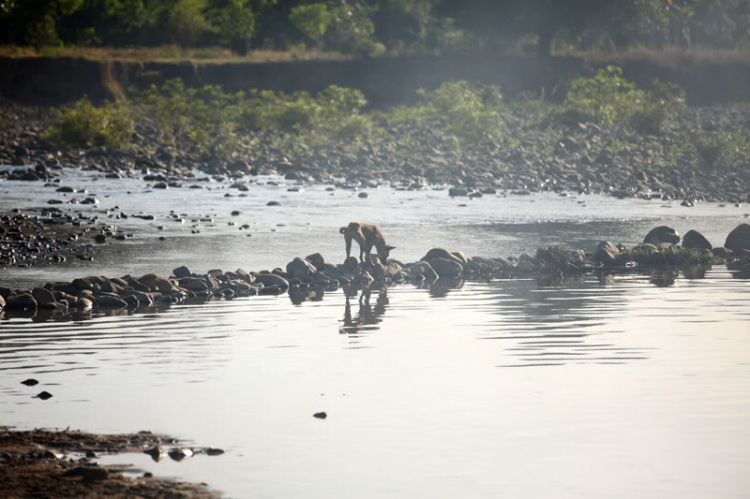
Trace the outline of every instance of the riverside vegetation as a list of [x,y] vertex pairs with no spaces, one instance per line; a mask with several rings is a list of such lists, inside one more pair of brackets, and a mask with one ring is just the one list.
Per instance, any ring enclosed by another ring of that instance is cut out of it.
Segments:
[[[592,77],[575,79],[560,102],[526,94],[507,102],[499,87],[460,81],[447,82],[432,90],[420,90],[417,104],[382,110],[370,109],[360,90],[331,86],[315,95],[304,92],[289,94],[264,90],[228,93],[217,86],[188,88],[178,79],[144,91],[131,91],[127,99],[95,106],[85,99],[53,112],[9,105],[1,107],[7,126],[0,140],[0,162],[57,168],[61,166],[86,167],[122,174],[135,169],[158,170],[176,177],[193,168],[214,174],[280,173],[299,180],[327,181],[342,177],[353,183],[402,180],[418,189],[429,184],[452,184],[454,196],[506,188],[519,194],[544,190],[611,193],[620,197],[633,196],[685,201],[687,205],[703,200],[744,202],[750,192],[748,131],[744,124],[750,122],[750,109],[747,105],[687,107],[684,92],[674,85],[655,81],[649,90],[637,88],[622,77],[619,67],[606,67]],[[37,178],[20,170],[9,174],[11,178]]]

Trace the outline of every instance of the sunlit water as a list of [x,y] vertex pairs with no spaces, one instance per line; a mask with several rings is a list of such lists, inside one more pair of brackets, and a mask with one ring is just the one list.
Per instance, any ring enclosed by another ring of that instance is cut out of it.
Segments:
[[[595,276],[551,288],[531,280],[466,283],[461,289],[420,289],[406,284],[348,298],[343,290],[292,300],[289,296],[255,297],[119,315],[81,317],[65,322],[16,318],[0,322],[0,423],[22,427],[69,427],[102,432],[154,430],[227,450],[224,456],[152,463],[147,455],[109,456],[99,462],[130,463],[158,474],[205,482],[232,498],[471,497],[606,497],[745,498],[750,490],[750,284],[719,265],[697,280],[680,275],[672,284],[640,274],[600,280]],[[103,207],[118,205],[129,214],[139,206],[162,218],[172,209],[198,215],[215,214],[216,225],[191,236],[188,222],[161,244],[155,240],[164,221],[128,221],[136,230],[136,241],[114,244],[96,262],[57,269],[5,269],[0,281],[33,282],[84,275],[165,272],[183,263],[202,273],[211,268],[258,270],[283,265],[293,257],[319,251],[334,262],[342,258],[343,243],[335,229],[354,218],[380,223],[404,260],[415,259],[434,244],[490,257],[517,254],[543,244],[565,243],[589,250],[599,238],[635,243],[656,223],[667,223],[682,232],[695,227],[717,244],[742,220],[743,208],[700,205],[694,209],[661,207],[662,202],[622,201],[596,196],[563,198],[553,195],[453,200],[443,191],[411,192],[377,189],[364,200],[345,190],[331,196],[320,187],[288,194],[283,186],[252,186],[247,198],[223,198],[225,190],[197,191],[199,198],[186,207],[187,191],[131,194],[109,202],[105,190],[143,182],[126,180],[97,188]],[[20,206],[40,206],[57,193],[22,192],[30,187],[4,182],[0,192]],[[233,208],[243,212],[238,222],[254,225],[250,239],[225,224]],[[55,396],[46,402],[31,397],[43,389]],[[42,383],[30,389],[19,383],[30,376]],[[283,207],[264,207],[271,198],[284,202]],[[329,414],[326,420],[312,418],[320,410]]]

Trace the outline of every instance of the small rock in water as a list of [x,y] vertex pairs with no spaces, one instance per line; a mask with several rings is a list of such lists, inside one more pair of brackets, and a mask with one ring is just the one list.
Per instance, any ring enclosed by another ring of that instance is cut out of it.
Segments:
[[32,398],[38,398],[42,400],[46,400],[53,397],[53,395],[46,391],[43,391],[34,397]]
[[149,455],[155,462],[159,462],[166,454],[165,450],[159,445],[151,448],[143,451],[143,453]]
[[325,412],[319,412],[312,415],[316,418],[321,419],[326,419],[327,417],[327,413]]
[[211,448],[207,449],[206,454],[210,456],[215,456],[222,455],[225,451],[221,449],[217,448]]
[[265,205],[268,206],[281,206],[281,203],[280,203],[276,201],[270,201]]
[[189,448],[175,448],[169,451],[169,457],[176,461],[180,461],[186,458],[193,457],[193,450]]
[[369,197],[368,193],[364,192],[360,192],[358,195],[358,197],[364,199]]
[[32,378],[22,381],[21,384],[28,386],[34,386],[38,384],[39,383],[38,380]]

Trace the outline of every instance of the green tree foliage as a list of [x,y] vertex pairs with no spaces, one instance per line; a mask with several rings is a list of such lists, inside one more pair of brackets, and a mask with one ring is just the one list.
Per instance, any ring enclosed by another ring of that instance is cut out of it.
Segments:
[[299,31],[319,45],[322,43],[323,36],[327,33],[333,17],[327,5],[322,3],[317,3],[313,4],[294,6],[289,14],[289,20]]
[[275,3],[275,0],[208,0],[208,6],[205,11],[207,19],[220,35],[226,44],[227,42],[234,52],[244,56],[248,50],[248,41],[254,35],[256,27],[256,19],[260,10],[266,5]]

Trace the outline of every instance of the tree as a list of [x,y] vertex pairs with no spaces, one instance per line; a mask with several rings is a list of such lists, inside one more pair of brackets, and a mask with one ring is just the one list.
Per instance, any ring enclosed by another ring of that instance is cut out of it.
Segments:
[[265,6],[275,3],[275,0],[209,0],[206,10],[206,17],[225,42],[229,44],[233,52],[242,55],[246,55],[248,51],[248,42],[255,33],[255,24],[258,13]]

